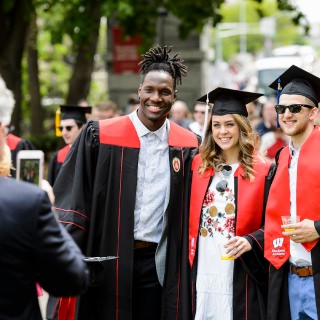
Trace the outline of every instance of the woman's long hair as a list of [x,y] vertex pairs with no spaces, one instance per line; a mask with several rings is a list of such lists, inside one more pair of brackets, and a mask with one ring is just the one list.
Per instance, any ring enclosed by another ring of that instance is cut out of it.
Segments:
[[[239,144],[240,150],[238,159],[244,171],[244,175],[243,178],[252,181],[254,180],[254,171],[253,167],[254,163],[254,153],[256,149],[256,144],[259,138],[257,134],[253,131],[248,118],[245,117],[238,114],[231,114],[239,127],[240,132],[239,139]],[[206,129],[205,136],[203,143],[200,148],[200,155],[202,160],[202,164],[199,168],[199,173],[203,174],[207,169],[212,168],[216,171],[221,171],[222,169],[221,164],[224,164],[226,162],[223,156],[222,150],[215,142],[213,138],[212,129],[212,116],[209,121]]]

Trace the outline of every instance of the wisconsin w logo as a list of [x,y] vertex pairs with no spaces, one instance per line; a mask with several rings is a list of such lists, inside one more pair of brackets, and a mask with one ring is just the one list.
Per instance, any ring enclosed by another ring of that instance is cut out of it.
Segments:
[[273,244],[274,248],[277,248],[282,246],[283,244],[284,238],[277,238],[273,240]]

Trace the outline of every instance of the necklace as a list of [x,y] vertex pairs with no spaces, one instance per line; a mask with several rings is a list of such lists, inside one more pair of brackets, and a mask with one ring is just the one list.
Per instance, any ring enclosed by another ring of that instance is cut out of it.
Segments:
[[232,172],[232,168],[230,165],[224,164],[220,164],[216,167],[218,168],[221,166],[222,166],[222,170],[217,172],[220,174],[220,177],[222,173],[222,180],[218,182],[216,186],[216,190],[221,193],[224,193],[226,190],[228,186],[228,180]]

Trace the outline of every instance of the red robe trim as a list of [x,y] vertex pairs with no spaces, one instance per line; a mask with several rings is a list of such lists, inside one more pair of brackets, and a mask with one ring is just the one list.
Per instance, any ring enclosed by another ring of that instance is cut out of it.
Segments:
[[[140,148],[140,141],[134,126],[128,115],[121,117],[99,121],[100,133],[100,143],[105,144],[118,145],[122,147]],[[198,147],[198,141],[194,133],[185,130],[178,125],[171,121],[170,122],[170,129],[168,139],[168,145],[176,147]]]
[[63,163],[71,147],[71,145],[66,145],[66,146],[60,149],[57,154],[57,162],[59,163]]
[[[263,208],[264,195],[265,179],[268,174],[270,163],[264,161],[261,157],[256,157],[256,162],[254,166],[255,174],[255,180],[251,182],[242,178],[243,174],[243,169],[239,166],[235,173],[238,183],[238,191],[236,195],[237,202],[236,215],[236,236],[242,236],[257,230],[261,227]],[[192,176],[191,193],[190,206],[189,229],[189,261],[192,268],[194,260],[199,232],[200,219],[203,202],[207,189],[209,186],[210,177],[214,175],[214,170],[211,168],[207,170],[203,175],[198,175],[198,169],[201,164],[201,158],[198,154],[194,159],[192,165]]]
[[[280,153],[277,171],[270,189],[266,211],[265,236],[265,256],[275,268],[279,269],[288,259],[290,255],[290,238],[282,235],[281,220],[281,215],[290,215],[290,189],[289,172],[288,168],[290,161],[290,151],[288,145]],[[320,183],[318,177],[320,177],[320,167],[312,164],[314,160],[320,158],[319,144],[320,142],[320,131],[316,126],[301,148],[298,161],[297,174],[296,201],[297,215],[301,216],[301,221],[305,219],[319,220],[320,204],[319,200],[316,195],[320,194]],[[303,246],[309,251],[315,246],[318,240],[314,240],[316,241],[303,243]]]
[[6,143],[9,147],[11,151],[16,149],[17,147],[17,146],[22,139],[21,138],[10,133],[9,133],[6,138]]
[[74,320],[75,318],[76,301],[76,297],[62,297],[61,299],[60,297],[60,302],[58,314],[58,320]]

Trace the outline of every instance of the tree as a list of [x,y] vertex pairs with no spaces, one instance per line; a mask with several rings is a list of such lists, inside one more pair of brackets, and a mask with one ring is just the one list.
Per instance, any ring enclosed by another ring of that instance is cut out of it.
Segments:
[[21,69],[21,63],[23,54],[25,47],[25,43],[27,32],[29,26],[31,13],[34,12],[34,7],[32,1],[33,0],[15,1],[6,0],[1,2],[0,9],[0,40],[2,44],[2,48],[0,51],[0,73],[5,81],[8,88],[13,91],[16,103],[13,115],[13,122],[16,128],[17,135],[20,133],[20,128],[19,124],[21,116]]
[[[156,34],[156,22],[160,12],[171,12],[179,18],[181,23],[179,28],[181,38],[186,37],[191,30],[201,31],[203,26],[210,21],[214,27],[222,18],[221,5],[225,2],[221,0],[177,0],[173,1],[157,0],[28,0],[21,1],[16,0],[2,0],[0,4],[0,40],[3,45],[0,51],[0,72],[9,87],[14,93],[16,103],[13,120],[18,135],[20,132],[21,114],[22,60],[23,54],[26,49],[26,39],[30,24],[35,13],[43,25],[41,26],[42,32],[50,34],[52,44],[56,45],[65,43],[66,38],[69,42],[68,53],[64,56],[65,60],[73,69],[70,77],[67,101],[73,103],[88,94],[90,85],[98,36],[100,16],[106,16],[111,22],[116,21],[122,28],[125,34],[131,34],[140,33],[143,43],[143,51],[151,45]],[[279,10],[289,10],[294,13],[292,18],[294,22],[298,24],[303,22],[304,16],[293,6],[289,4],[289,0],[277,0]],[[40,90],[37,82],[35,73],[29,72],[32,92],[30,96],[36,100],[31,102],[33,106],[39,104],[40,96],[35,91],[42,90],[42,81],[40,76]],[[29,46],[29,57],[35,64],[36,51],[30,52]],[[32,120],[32,128],[36,125],[37,120]],[[54,91],[56,88],[48,88],[44,91]],[[35,106],[32,113],[40,111]],[[258,9],[258,13],[263,17],[263,12]],[[254,0],[259,4],[263,0]],[[40,50],[38,56],[42,56]]]

